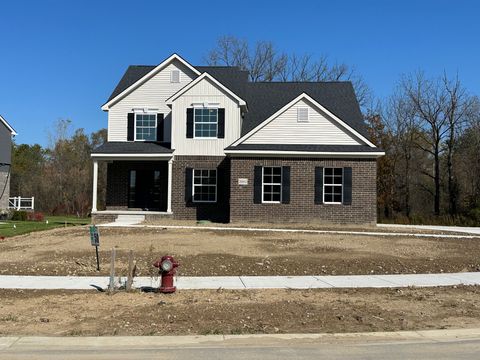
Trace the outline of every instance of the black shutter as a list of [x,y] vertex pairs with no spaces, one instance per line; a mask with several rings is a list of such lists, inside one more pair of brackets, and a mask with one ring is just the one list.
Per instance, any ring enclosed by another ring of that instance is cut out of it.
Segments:
[[285,204],[289,204],[290,202],[290,167],[288,166],[283,166],[282,169],[282,203]]
[[315,188],[314,203],[317,204],[322,204],[323,202],[323,167],[315,167]]
[[191,203],[192,201],[192,193],[193,173],[193,169],[187,167],[185,170],[185,202],[187,203]]
[[352,201],[352,168],[350,167],[345,167],[343,170],[343,204],[346,205],[351,205]]
[[219,108],[218,111],[218,123],[217,138],[224,138],[225,136],[225,109],[223,108]]
[[255,166],[254,169],[254,204],[258,204],[262,203],[262,166]]
[[156,141],[159,142],[163,142],[164,140],[164,114],[157,113],[157,134]]
[[133,113],[128,113],[127,118],[127,141],[134,141],[135,120],[135,114]]
[[187,112],[186,131],[186,137],[189,138],[193,138],[194,128],[194,119],[193,121],[194,113],[194,109],[192,108],[187,108],[186,114]]

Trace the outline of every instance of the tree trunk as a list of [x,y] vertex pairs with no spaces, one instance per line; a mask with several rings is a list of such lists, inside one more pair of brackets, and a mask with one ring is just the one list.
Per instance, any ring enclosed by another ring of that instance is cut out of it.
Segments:
[[450,130],[450,137],[448,143],[447,164],[448,184],[449,206],[449,214],[453,216],[457,211],[457,196],[456,192],[457,190],[455,184],[453,172],[453,150],[454,132],[453,125]]
[[434,152],[434,182],[435,186],[434,201],[434,214],[437,216],[441,215],[440,214],[440,168],[439,149],[439,145],[438,141],[437,141]]

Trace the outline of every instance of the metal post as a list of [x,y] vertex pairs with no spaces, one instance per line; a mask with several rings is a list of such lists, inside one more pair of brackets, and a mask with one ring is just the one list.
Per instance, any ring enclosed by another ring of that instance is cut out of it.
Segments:
[[133,283],[133,266],[134,268],[133,259],[133,251],[131,250],[129,251],[128,266],[128,271],[126,287],[126,291],[130,291],[132,287]]
[[97,267],[97,271],[100,271],[99,256],[98,250],[98,246],[95,246],[96,252],[96,259]]

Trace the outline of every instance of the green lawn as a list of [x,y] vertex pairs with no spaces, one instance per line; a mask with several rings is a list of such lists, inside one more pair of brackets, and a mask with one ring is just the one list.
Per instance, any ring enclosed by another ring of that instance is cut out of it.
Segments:
[[0,237],[10,237],[14,236],[28,233],[36,231],[46,230],[55,228],[59,227],[70,226],[85,225],[90,223],[90,218],[83,218],[64,216],[46,216],[44,221],[40,222],[30,221],[0,221]]

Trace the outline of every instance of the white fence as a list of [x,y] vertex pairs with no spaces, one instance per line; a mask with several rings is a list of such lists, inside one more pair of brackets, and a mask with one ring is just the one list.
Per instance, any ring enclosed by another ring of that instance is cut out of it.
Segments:
[[22,210],[34,210],[34,197],[29,198],[25,198],[18,196],[20,197],[10,197],[9,200],[9,209]]

